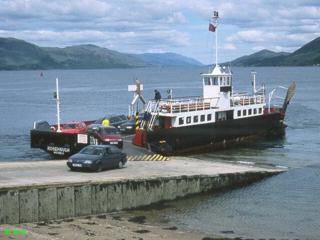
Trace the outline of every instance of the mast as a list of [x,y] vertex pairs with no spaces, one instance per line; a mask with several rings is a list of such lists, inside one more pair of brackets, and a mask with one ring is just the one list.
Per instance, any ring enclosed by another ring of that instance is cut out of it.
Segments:
[[209,31],[214,32],[215,32],[215,64],[217,67],[218,63],[218,30],[217,32],[218,20],[219,16],[218,11],[214,11],[213,16],[211,19],[211,21],[209,25]]
[[59,82],[57,77],[56,79],[56,97],[55,95],[56,100],[57,116],[57,132],[61,132],[60,125],[60,104],[59,89]]
[[256,93],[256,72],[255,71],[251,71],[252,77],[252,87],[253,95],[257,94]]

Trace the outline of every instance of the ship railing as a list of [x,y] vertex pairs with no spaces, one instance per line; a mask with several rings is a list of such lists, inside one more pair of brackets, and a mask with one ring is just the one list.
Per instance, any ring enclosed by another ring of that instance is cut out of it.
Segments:
[[231,99],[230,103],[231,107],[237,106],[241,106],[257,104],[264,104],[265,102],[265,96],[263,95],[245,96],[241,95],[235,95],[231,97]]
[[159,107],[158,112],[162,114],[174,114],[176,113],[187,112],[205,110],[217,107],[217,106],[219,99],[218,97],[214,98],[201,98],[200,97],[196,98],[170,99],[160,100],[159,102],[158,109]]
[[148,101],[147,105],[145,107],[144,111],[150,113],[151,115],[149,120],[147,120],[143,118],[141,122],[140,123],[140,128],[145,128],[145,126],[146,126],[151,129],[152,129],[154,123],[157,117],[159,109],[158,104],[160,103],[157,101]]
[[[285,99],[285,97],[284,97],[288,89],[287,87],[281,86],[276,86],[278,87],[274,88],[269,92],[268,97],[268,112],[270,112],[272,107],[276,107],[278,108],[282,107],[283,103],[283,102]],[[280,96],[281,95],[283,96]]]

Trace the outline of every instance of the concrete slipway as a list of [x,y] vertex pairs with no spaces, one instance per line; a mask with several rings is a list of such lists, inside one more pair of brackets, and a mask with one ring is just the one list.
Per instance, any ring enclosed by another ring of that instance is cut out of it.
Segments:
[[70,172],[66,166],[66,161],[44,161],[4,162],[0,163],[0,224],[4,224],[43,221],[108,212],[139,207],[166,200],[171,200],[193,194],[216,190],[220,188],[237,186],[249,183],[282,172],[278,169],[265,169],[252,166],[236,165],[225,163],[209,162],[180,157],[165,161],[138,161],[128,162],[126,168],[95,173],[85,172]]

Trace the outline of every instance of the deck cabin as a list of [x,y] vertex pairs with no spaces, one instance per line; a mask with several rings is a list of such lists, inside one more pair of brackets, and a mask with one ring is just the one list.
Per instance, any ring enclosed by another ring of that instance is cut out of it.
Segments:
[[233,119],[245,118],[257,116],[263,114],[263,109],[266,104],[264,91],[258,93],[254,91],[252,94],[241,94],[233,92],[232,81],[232,74],[229,68],[223,67],[216,65],[211,72],[205,74],[201,74],[203,86],[203,97],[163,99],[159,101],[152,100],[147,103],[146,111],[150,113],[151,119],[147,122],[142,120],[141,127],[144,128],[153,129],[153,127],[168,128],[173,128],[212,123]]

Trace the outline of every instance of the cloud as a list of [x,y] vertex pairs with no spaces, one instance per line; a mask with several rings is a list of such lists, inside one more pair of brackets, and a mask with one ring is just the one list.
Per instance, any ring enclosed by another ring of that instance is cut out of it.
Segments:
[[231,43],[227,43],[223,45],[223,49],[228,50],[236,50],[237,49],[235,45]]
[[45,46],[64,46],[74,44],[92,43],[120,51],[138,52],[175,51],[198,58],[204,62],[211,58],[212,53],[207,53],[205,39],[208,39],[207,24],[213,10],[218,10],[221,17],[220,22],[219,39],[222,49],[227,50],[228,57],[243,55],[258,47],[278,49],[292,49],[305,43],[320,35],[320,5],[319,0],[244,0],[240,3],[233,0],[187,0],[183,1],[171,0],[154,1],[150,0],[48,0],[1,0],[0,9],[0,35],[6,37],[11,36],[24,39]]
[[[275,45],[271,46],[269,46],[268,49],[269,50],[276,52],[292,52],[297,48],[295,47],[286,47]],[[266,47],[264,46],[255,46],[251,49],[254,51],[260,51],[266,49]]]
[[320,7],[316,6],[305,6],[303,7],[296,8],[280,9],[278,12],[280,17],[282,17],[288,19],[319,19],[320,17]]
[[187,21],[184,15],[180,12],[176,12],[174,13],[170,16],[168,17],[167,22],[172,24],[173,23],[186,23]]
[[[71,45],[75,43],[82,44],[90,43],[108,47],[112,46],[121,51],[132,52],[136,52],[151,51],[147,48],[154,49],[159,48],[164,49],[170,46],[180,47],[189,45],[189,39],[187,34],[173,30],[164,31],[158,30],[147,32],[113,32],[92,30],[72,31],[68,31],[58,32],[45,30],[33,31],[6,31],[0,30],[0,36],[13,37],[26,40],[26,41],[35,42],[43,46],[64,46]],[[135,45],[135,49],[131,47]],[[126,45],[123,45],[124,41]]]
[[261,31],[262,30],[248,30],[246,31],[240,31],[233,35],[229,37],[228,38],[227,40],[231,42],[241,41],[244,42],[268,42],[277,39],[277,35],[273,33]]
[[232,42],[253,43],[259,44],[264,43],[283,43],[287,45],[293,42],[297,45],[296,43],[305,43],[317,37],[318,37],[318,33],[308,33],[304,34],[298,33],[279,32],[275,33],[266,31],[258,30],[250,30],[246,31],[240,31],[235,34],[232,35],[227,38],[227,41]]

